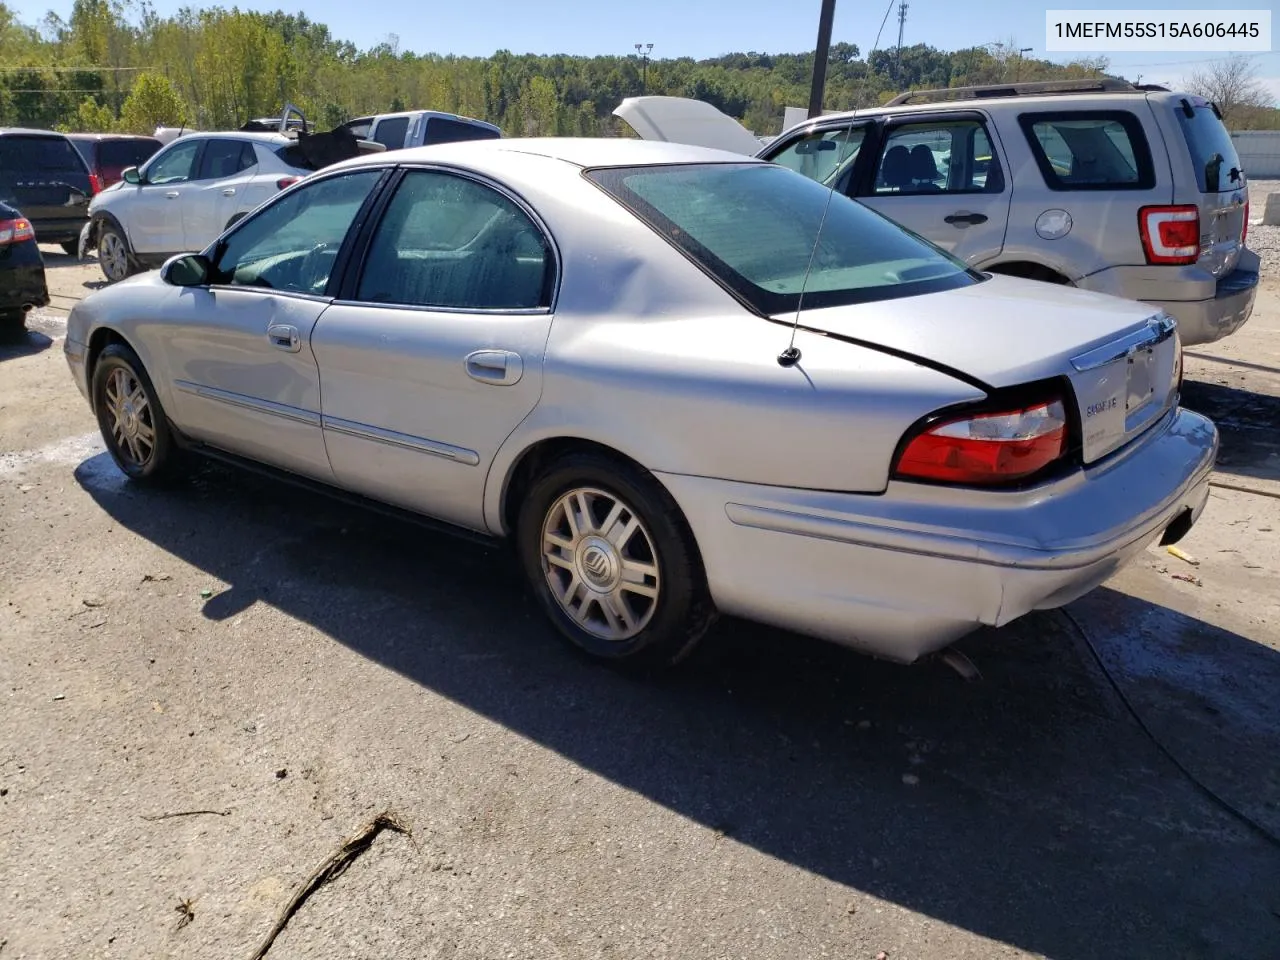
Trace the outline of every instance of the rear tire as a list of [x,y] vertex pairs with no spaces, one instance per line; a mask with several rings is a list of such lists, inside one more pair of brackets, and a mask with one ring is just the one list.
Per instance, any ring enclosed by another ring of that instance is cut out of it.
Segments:
[[112,343],[104,349],[94,365],[91,396],[102,436],[113,459],[131,481],[146,483],[162,483],[181,473],[181,453],[174,440],[169,422],[146,370],[134,351],[123,343]]
[[0,334],[13,335],[26,331],[26,312],[20,311],[0,311]]
[[522,568],[533,591],[552,623],[575,648],[593,660],[630,669],[648,669],[672,666],[688,656],[716,618],[693,535],[672,496],[648,473],[601,454],[584,452],[566,455],[553,462],[529,485],[519,509],[516,537]]
[[99,227],[98,247],[98,259],[103,275],[109,283],[120,282],[133,274],[136,270],[124,238],[114,226],[104,223]]

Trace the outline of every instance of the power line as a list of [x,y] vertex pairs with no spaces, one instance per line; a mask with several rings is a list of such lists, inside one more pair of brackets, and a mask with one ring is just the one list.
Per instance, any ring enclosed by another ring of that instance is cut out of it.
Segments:
[[53,73],[66,72],[118,72],[143,71],[162,68],[148,66],[126,67],[106,67],[89,65],[85,66],[56,67],[46,66],[35,66],[8,68],[0,68],[0,73],[49,72]]

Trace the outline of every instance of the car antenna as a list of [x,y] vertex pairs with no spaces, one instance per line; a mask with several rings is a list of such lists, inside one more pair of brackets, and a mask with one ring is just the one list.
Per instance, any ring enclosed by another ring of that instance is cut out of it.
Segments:
[[[838,182],[841,178],[841,163],[851,138],[854,123],[857,118],[857,109],[856,104],[850,115],[843,142],[838,152],[822,214],[818,226],[799,294],[789,345],[776,357],[779,366],[790,367],[798,363],[801,358],[801,352],[795,345],[796,334],[799,327],[804,296],[819,246],[828,211]],[[879,41],[891,10],[899,0],[890,0],[883,18],[872,49],[867,58],[868,62],[878,48]],[[865,78],[861,89],[865,90]]]

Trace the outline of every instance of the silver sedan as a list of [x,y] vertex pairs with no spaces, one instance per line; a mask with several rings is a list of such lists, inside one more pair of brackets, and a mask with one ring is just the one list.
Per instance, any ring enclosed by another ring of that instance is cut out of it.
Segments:
[[325,169],[271,199],[206,249],[89,296],[69,316],[65,355],[119,468],[139,483],[171,476],[196,452],[257,464],[514,544],[529,583],[555,626],[584,652],[611,662],[653,665],[679,661],[721,612],[804,632],[904,663],[941,648],[982,624],[1001,626],[1031,610],[1062,605],[1097,586],[1148,544],[1179,540],[1202,512],[1219,437],[1211,421],[1180,408],[1181,350],[1175,322],[1145,305],[1045,283],[980,274],[869,209],[783,167],[716,151],[664,143],[570,138],[456,143],[354,160]]

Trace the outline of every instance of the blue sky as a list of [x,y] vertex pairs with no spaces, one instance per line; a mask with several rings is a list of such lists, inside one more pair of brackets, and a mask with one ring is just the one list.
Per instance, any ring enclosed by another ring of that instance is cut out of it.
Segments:
[[[367,48],[397,33],[402,50],[484,56],[504,47],[518,53],[632,54],[636,42],[654,43],[654,57],[704,57],[732,51],[795,52],[813,48],[821,0],[479,0],[425,3],[420,0],[386,0],[366,6],[344,0],[225,0],[244,9],[304,9],[312,19],[328,24],[336,36]],[[924,42],[946,50],[997,41],[1035,49],[1029,56],[1045,56],[1045,7],[1134,9],[1149,6],[1140,2],[1108,3],[1104,1],[1030,3],[1023,0],[986,0],[964,3],[953,0],[910,0],[904,43]],[[894,4],[879,45],[896,43],[896,0],[837,0],[833,40],[857,43],[865,54],[871,49],[888,3]],[[1177,83],[1201,61],[1224,57],[1224,53],[1108,53],[1113,70],[1144,81]],[[9,0],[24,22],[36,22],[49,10],[69,17],[72,0]],[[1280,100],[1280,53],[1255,55],[1259,74]],[[1201,9],[1227,6],[1204,0],[1165,0],[1153,9]],[[1232,9],[1267,9],[1275,0],[1232,0]],[[157,13],[168,14],[192,0],[153,0]],[[1063,63],[1074,55],[1054,54],[1047,58]]]

